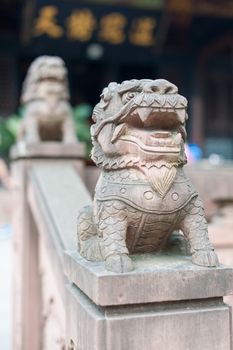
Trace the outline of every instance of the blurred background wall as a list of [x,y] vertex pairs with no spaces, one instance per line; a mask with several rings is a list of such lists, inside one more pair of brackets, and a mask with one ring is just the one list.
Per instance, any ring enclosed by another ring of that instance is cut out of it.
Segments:
[[180,92],[188,97],[190,117],[188,125],[189,142],[199,144],[202,148],[206,157],[215,152],[227,159],[233,159],[233,120],[232,116],[233,84],[233,0],[130,0],[126,1],[108,0],[1,0],[0,5],[0,116],[5,117],[17,110],[22,82],[29,65],[36,56],[44,54],[63,56],[68,67],[72,104],[77,105],[84,102],[93,106],[98,102],[101,89],[111,81],[120,81],[133,78],[165,78],[178,85]]

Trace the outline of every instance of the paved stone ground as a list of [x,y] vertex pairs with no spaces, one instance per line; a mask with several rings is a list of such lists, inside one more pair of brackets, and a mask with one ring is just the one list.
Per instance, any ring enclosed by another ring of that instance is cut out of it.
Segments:
[[11,214],[12,204],[9,192],[6,191],[0,188],[0,350],[10,350],[12,342],[12,257],[13,259],[12,250],[11,227]]

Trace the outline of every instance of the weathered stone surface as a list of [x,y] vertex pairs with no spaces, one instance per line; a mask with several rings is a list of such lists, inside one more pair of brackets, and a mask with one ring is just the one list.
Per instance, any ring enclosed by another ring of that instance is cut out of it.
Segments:
[[[60,248],[57,247],[61,254],[63,250],[70,249],[74,249],[75,245],[75,238],[74,231],[76,224],[76,220],[77,206],[80,207],[86,203],[90,202],[91,198],[87,190],[83,184],[78,174],[72,166],[59,163],[50,163],[48,164],[36,164],[31,167],[30,178],[30,182],[33,183],[33,190],[30,201],[35,217],[38,217],[38,226],[40,225],[39,220],[45,221],[45,227],[52,226],[52,230],[51,234],[55,236],[59,242]],[[32,186],[28,187],[32,190]]]
[[65,269],[68,279],[78,286],[86,295],[98,305],[104,306],[111,305],[119,305],[181,300],[187,300],[219,297],[233,293],[233,269],[222,266],[215,268],[200,267],[192,264],[189,257],[159,254],[136,255],[132,257],[135,266],[135,270],[126,274],[114,273],[106,271],[103,262],[99,262],[93,263],[86,260],[77,253],[73,252],[68,252],[65,256]]
[[[50,252],[44,238],[40,234],[39,251],[39,260],[40,282],[39,290],[40,292],[40,313],[42,317],[40,319],[40,326],[43,330],[40,336],[40,344],[43,344],[43,350],[58,350],[65,349],[66,320],[65,311],[64,284],[67,281],[63,280],[63,286],[59,286],[57,276],[54,272],[54,265],[56,262],[55,258],[51,264],[50,256]],[[63,275],[62,270],[60,270],[60,279]]]
[[218,266],[218,259],[209,240],[203,205],[194,187],[182,169],[186,161],[184,146],[186,139],[185,123],[187,119],[187,100],[179,94],[176,85],[162,79],[155,80],[145,79],[139,80],[135,79],[118,84],[111,83],[103,90],[100,101],[95,107],[93,113],[94,123],[91,128],[91,132],[93,144],[92,158],[96,164],[102,171],[96,187],[93,205],[84,207],[79,213],[77,235],[79,252],[85,259],[93,261],[104,261],[107,269],[114,272],[127,272],[133,269],[133,265],[130,255],[137,253],[148,253],[165,249],[174,231],[181,230],[187,243],[187,249],[191,254],[193,263],[202,266]]
[[173,303],[140,305],[129,307],[119,307],[103,308],[97,307],[78,289],[74,286],[67,286],[67,307],[66,311],[68,316],[67,339],[67,345],[71,341],[75,345],[74,349],[85,350],[153,350],[157,349],[162,350],[230,350],[231,346],[231,337],[229,323],[229,307],[223,304],[221,300],[217,299],[204,301]]

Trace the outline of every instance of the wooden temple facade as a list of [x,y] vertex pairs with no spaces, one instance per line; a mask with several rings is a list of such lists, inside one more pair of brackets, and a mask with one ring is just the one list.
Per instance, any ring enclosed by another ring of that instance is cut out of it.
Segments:
[[44,54],[60,55],[64,58],[69,70],[69,78],[73,105],[85,101],[94,106],[99,98],[99,91],[110,81],[121,81],[126,79],[148,77],[168,79],[178,85],[181,91],[190,101],[189,111],[190,117],[188,126],[190,138],[189,142],[196,143],[203,147],[205,157],[215,152],[229,159],[233,159],[233,119],[232,115],[233,67],[233,3],[229,0],[155,0],[140,1],[68,0],[64,1],[54,0],[2,0],[0,7],[0,116],[6,116],[17,110],[20,90],[28,66],[36,56]]

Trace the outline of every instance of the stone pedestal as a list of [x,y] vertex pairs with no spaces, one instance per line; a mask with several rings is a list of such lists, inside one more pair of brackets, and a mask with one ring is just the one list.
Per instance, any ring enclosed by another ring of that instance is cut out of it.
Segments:
[[136,270],[125,274],[116,274],[106,271],[103,263],[95,263],[86,261],[77,253],[67,252],[65,259],[65,266],[67,277],[72,283],[67,286],[66,310],[68,323],[67,328],[67,344],[71,349],[88,350],[179,350],[231,350],[231,342],[230,307],[223,303],[223,296],[233,294],[233,269],[222,266],[215,268],[204,268],[193,265],[188,257],[155,254],[133,257]]
[[[57,286],[51,282],[51,266],[45,266],[46,262],[44,258],[44,243],[40,238],[28,202],[28,187],[31,167],[36,164],[46,163],[49,167],[55,164],[72,164],[82,177],[84,170],[84,144],[71,145],[53,142],[44,142],[44,143],[32,145],[27,145],[20,143],[14,146],[11,152],[11,169],[14,191],[14,200],[11,205],[14,206],[13,228],[14,234],[14,253],[16,270],[14,274],[14,297],[13,344],[14,350],[37,350],[41,349],[41,342],[46,347],[46,329],[48,322],[42,321],[41,312],[46,319],[51,307],[50,299],[52,294],[53,300],[53,309],[62,303],[53,296],[58,294],[56,290]],[[65,312],[62,310],[57,318],[61,324],[63,330],[64,318],[60,315]],[[52,175],[56,181],[56,169],[51,167]],[[58,334],[62,339],[63,334]],[[43,281],[49,281],[47,284]]]

